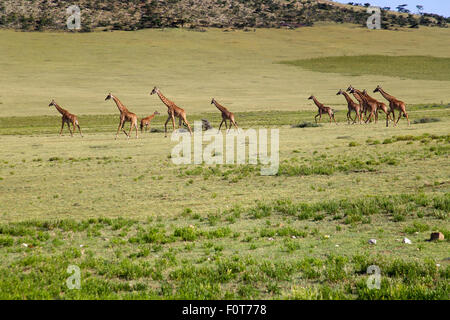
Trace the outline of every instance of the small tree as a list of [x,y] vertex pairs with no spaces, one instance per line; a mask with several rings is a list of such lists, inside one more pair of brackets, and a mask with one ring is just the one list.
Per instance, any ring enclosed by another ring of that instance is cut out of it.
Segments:
[[418,11],[418,12],[421,16],[423,13],[424,7],[421,5],[417,5],[416,7]]
[[401,4],[403,5],[398,5],[396,8],[398,12],[402,13],[406,13],[410,11],[407,8],[406,10],[407,4]]

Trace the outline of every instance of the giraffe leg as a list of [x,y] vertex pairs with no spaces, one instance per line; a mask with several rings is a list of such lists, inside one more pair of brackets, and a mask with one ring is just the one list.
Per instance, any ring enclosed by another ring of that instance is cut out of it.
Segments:
[[134,126],[134,122],[132,121],[130,121],[130,126],[129,133],[127,135],[128,140],[129,139],[131,135],[131,132]]
[[317,124],[317,118],[319,115],[318,113],[315,117],[315,121]]
[[402,111],[399,111],[399,112],[396,124],[397,125],[402,116]]
[[187,125],[191,135],[192,135],[192,130],[190,125],[187,120],[185,116],[183,118],[183,122]]
[[173,131],[175,131],[175,119],[174,115],[171,116],[173,127]]
[[354,119],[352,124],[355,124],[357,120],[360,116],[359,115],[359,111],[357,110],[355,110],[356,114],[355,119]]
[[408,122],[408,126],[410,126],[410,122],[407,112],[404,112],[404,113],[406,117]]
[[[237,130],[239,131],[239,129],[235,121],[233,120],[232,122],[236,129]],[[231,125],[230,123],[230,127],[231,129]]]
[[218,132],[220,132],[221,127],[225,120],[223,119],[222,118],[222,122],[221,122],[219,127]]
[[115,139],[119,138],[118,137],[118,134],[120,130],[123,126],[123,122],[121,119],[117,130],[117,131]]
[[69,131],[71,135],[71,137],[73,137],[73,133],[70,125],[70,122],[67,122],[67,125],[69,129]]
[[396,125],[395,120],[395,113],[393,109],[392,108],[390,112],[392,113],[392,119],[394,126]]
[[138,139],[138,130],[137,119],[134,123],[134,125],[136,133],[136,139]]
[[167,124],[171,117],[172,116],[169,116],[165,123],[165,137],[167,137]]
[[81,129],[78,123],[77,122],[77,126],[80,133],[81,137],[83,137],[81,130]]
[[182,119],[183,118],[179,117],[179,121],[178,128],[180,128],[182,124]]
[[75,121],[72,122],[73,128],[73,132],[75,135],[76,131],[76,125]]
[[[124,126],[126,122],[125,120],[122,125],[122,130],[124,133],[124,135],[125,133],[128,138],[129,136],[129,135],[126,131],[124,127]],[[130,124],[131,126],[131,121]],[[131,130],[131,127],[130,128]]]
[[373,113],[372,111],[369,115],[370,116],[366,119],[365,123],[367,124],[369,121],[370,120],[371,120]]
[[65,122],[66,121],[62,120],[62,124],[60,132],[60,135],[61,137],[62,133]]

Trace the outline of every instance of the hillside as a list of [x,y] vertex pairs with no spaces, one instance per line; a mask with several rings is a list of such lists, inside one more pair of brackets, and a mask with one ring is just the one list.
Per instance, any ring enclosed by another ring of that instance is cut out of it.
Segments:
[[[294,28],[304,26],[310,26],[319,21],[330,21],[338,23],[351,23],[365,25],[368,15],[364,7],[338,4],[330,1],[298,0],[287,1],[283,0],[135,0],[129,1],[105,0],[79,0],[76,4],[81,8],[82,31],[88,32],[99,28],[105,30],[136,30],[146,28],[177,27],[186,27],[195,29],[202,27],[237,28],[282,27]],[[71,0],[4,0],[0,5],[0,28],[9,28],[27,31],[56,30],[67,30],[66,21],[69,15],[65,12],[67,8],[75,3]],[[446,27],[450,20],[436,15],[425,15],[421,16],[404,14],[388,11],[383,14],[383,28],[387,29],[399,27],[417,27],[421,25]]]

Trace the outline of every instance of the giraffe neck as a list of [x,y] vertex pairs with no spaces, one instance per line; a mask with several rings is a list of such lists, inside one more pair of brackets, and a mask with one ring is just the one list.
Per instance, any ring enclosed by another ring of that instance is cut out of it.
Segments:
[[389,101],[395,100],[394,99],[394,97],[388,94],[382,89],[380,87],[379,91],[383,96],[384,97]]
[[343,92],[343,94],[348,103],[354,102],[353,101],[349,95],[345,92]]
[[[353,89],[354,93],[356,94],[355,97],[356,98],[360,101],[363,101],[361,102],[365,101],[365,98],[361,91],[357,90],[358,89]],[[359,96],[359,100],[358,98]]]
[[362,93],[363,95],[367,100],[375,102],[376,100],[372,97],[366,92],[365,94],[363,93]]
[[222,112],[228,111],[227,110],[227,109],[221,105],[215,100],[213,102],[216,107]]
[[60,114],[64,115],[68,112],[66,110],[61,107],[55,102],[54,101],[54,105],[56,109],[60,112]]
[[323,104],[322,104],[314,97],[313,96],[313,100],[317,107],[319,108],[323,108]]
[[126,107],[124,106],[118,98],[112,95],[111,96],[112,98],[116,104],[120,112],[122,113],[127,111]]
[[173,102],[172,102],[168,99],[158,90],[157,89],[157,93],[162,102],[169,108],[171,108],[173,106]]

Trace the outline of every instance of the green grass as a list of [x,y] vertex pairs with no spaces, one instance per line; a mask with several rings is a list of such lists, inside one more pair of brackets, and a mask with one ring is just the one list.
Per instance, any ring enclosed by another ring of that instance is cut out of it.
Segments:
[[346,56],[318,58],[300,60],[286,61],[281,63],[300,67],[307,70],[328,73],[340,73],[354,76],[371,75],[376,75],[406,79],[450,81],[450,58],[445,58],[426,56],[395,56],[373,55],[366,55],[362,56]]

